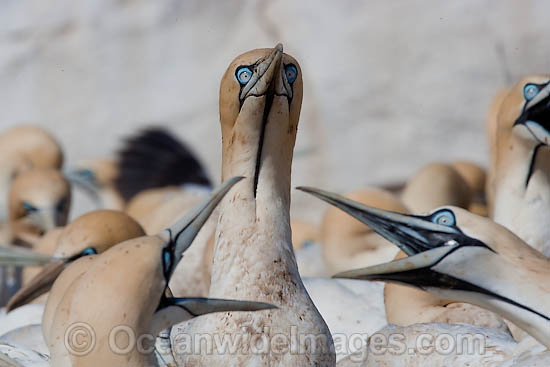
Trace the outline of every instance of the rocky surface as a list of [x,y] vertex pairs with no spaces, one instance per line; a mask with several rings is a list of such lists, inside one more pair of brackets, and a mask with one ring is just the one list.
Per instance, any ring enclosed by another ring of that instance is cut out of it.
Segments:
[[[238,54],[256,47],[271,47],[280,41],[300,62],[304,72],[304,102],[294,167],[293,185],[311,185],[341,191],[364,185],[401,180],[422,164],[434,160],[470,159],[482,163],[486,162],[484,119],[489,101],[496,90],[525,74],[550,70],[547,16],[550,4],[544,1],[483,0],[402,2],[344,0],[340,1],[167,0],[163,1],[130,0],[81,2],[70,1],[4,0],[0,18],[0,129],[21,122],[33,122],[50,127],[64,144],[70,164],[89,157],[108,155],[116,149],[118,140],[138,128],[152,123],[166,124],[187,140],[206,163],[212,178],[220,177],[220,136],[217,105],[219,81],[229,62]],[[295,191],[293,209],[295,216],[307,219],[318,218],[325,205]]]

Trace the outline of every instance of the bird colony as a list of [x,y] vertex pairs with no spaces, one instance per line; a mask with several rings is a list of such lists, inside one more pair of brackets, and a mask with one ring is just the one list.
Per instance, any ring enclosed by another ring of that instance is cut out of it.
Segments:
[[[32,125],[16,126],[0,133],[0,366],[181,366],[319,367],[384,366],[550,366],[550,183],[550,75],[531,75],[496,93],[485,122],[490,154],[487,169],[468,161],[433,162],[421,168],[404,183],[385,187],[359,187],[348,193],[332,193],[329,187],[291,187],[291,167],[302,102],[303,82],[301,65],[278,44],[273,48],[250,50],[233,59],[219,83],[219,109],[222,138],[222,176],[209,178],[200,161],[180,139],[158,125],[131,134],[110,159],[93,157],[70,167],[63,166],[62,136]],[[290,216],[290,200],[298,189],[312,201],[321,200],[327,203],[321,222],[309,223]],[[98,208],[70,221],[71,194],[76,189],[91,197]]]

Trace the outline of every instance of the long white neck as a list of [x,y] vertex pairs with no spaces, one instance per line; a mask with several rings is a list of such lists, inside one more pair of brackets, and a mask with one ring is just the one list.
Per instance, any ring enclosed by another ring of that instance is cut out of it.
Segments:
[[[285,301],[277,295],[291,295],[289,289],[301,283],[292,247],[289,215],[290,199],[290,174],[295,135],[295,131],[276,123],[269,119],[264,131],[263,144],[260,144],[261,126],[254,126],[249,122],[256,118],[250,114],[245,103],[230,136],[224,135],[223,170],[223,178],[240,175],[247,178],[234,186],[233,191],[220,203],[220,216],[218,224],[210,293],[210,297],[239,297],[243,299],[253,299],[280,304]],[[256,160],[261,156],[256,190],[254,188],[254,176],[257,171]],[[274,98],[272,113],[279,103],[287,103],[284,98]],[[261,155],[257,151],[262,146]],[[277,110],[285,111],[284,107]]]
[[493,207],[493,218],[496,222],[505,226],[521,238],[531,246],[540,251],[546,256],[550,256],[550,198],[550,150],[546,147],[541,147],[537,149],[535,157],[533,161],[536,143],[529,144],[511,135],[509,142],[501,147],[494,172],[495,178],[495,197]]

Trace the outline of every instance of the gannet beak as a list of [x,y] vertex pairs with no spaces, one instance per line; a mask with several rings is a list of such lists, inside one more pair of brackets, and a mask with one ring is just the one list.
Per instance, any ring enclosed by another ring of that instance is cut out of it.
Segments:
[[239,98],[240,98],[241,102],[247,97],[251,95],[259,96],[265,94],[273,80],[275,72],[278,70],[278,66],[282,58],[283,50],[283,46],[279,42],[267,56],[256,64],[256,67],[251,79],[241,91]]
[[98,188],[99,189],[91,171],[87,169],[71,168],[64,171],[64,175],[69,182],[82,189],[86,195],[88,195],[94,202],[99,203],[100,199],[98,192]]
[[9,246],[0,246],[0,266],[38,266],[43,265],[51,261],[53,259],[46,255],[21,247],[16,247],[11,245]]
[[435,248],[421,253],[387,263],[343,272],[334,275],[333,278],[354,279],[377,281],[390,281],[417,286],[425,285],[422,279],[432,278],[432,274],[436,274],[429,269],[457,248],[459,244]]
[[311,194],[339,208],[370,227],[379,234],[396,245],[404,252],[408,255],[413,255],[444,245],[455,244],[459,237],[465,236],[456,228],[434,223],[429,220],[432,216],[425,216],[408,215],[375,208],[364,205],[336,194],[313,188],[307,187],[298,187],[297,189]]
[[514,126],[518,125],[522,125],[526,127],[536,140],[538,140],[541,144],[550,145],[550,83],[545,88],[540,91],[534,98],[526,103],[521,114],[514,123]]
[[45,265],[40,273],[35,276],[28,284],[17,291],[10,299],[6,307],[6,312],[9,312],[31,302],[43,294],[49,291],[59,275],[70,262],[66,260],[54,260]]
[[206,298],[164,298],[154,315],[152,329],[154,335],[158,335],[160,331],[178,323],[188,320],[192,318],[211,313],[219,312],[242,311],[247,312],[274,309],[278,307],[267,303],[260,302]]
[[165,269],[171,274],[181,259],[184,253],[189,247],[218,204],[232,187],[245,177],[233,177],[225,182],[214,191],[209,198],[204,201],[197,206],[183,218],[164,231],[159,235],[165,239],[168,244],[165,250],[164,261],[167,266]]

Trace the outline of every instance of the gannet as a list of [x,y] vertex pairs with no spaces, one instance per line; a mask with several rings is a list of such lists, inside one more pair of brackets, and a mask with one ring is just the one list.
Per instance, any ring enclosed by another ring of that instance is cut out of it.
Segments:
[[495,134],[493,138],[495,146],[492,160],[493,166],[490,170],[489,182],[493,191],[491,199],[492,217],[496,222],[505,226],[529,244],[547,256],[550,256],[550,200],[550,150],[548,146],[550,139],[550,75],[527,77],[513,87],[501,101],[494,130]]
[[[274,49],[257,49],[238,56],[229,66],[222,79],[220,89],[220,116],[222,132],[222,177],[244,174],[247,178],[235,186],[234,190],[221,204],[214,251],[210,292],[211,297],[250,299],[268,302],[278,306],[279,310],[250,314],[225,313],[207,316],[172,329],[172,344],[177,351],[182,331],[189,334],[206,333],[223,337],[242,337],[239,350],[234,353],[227,353],[218,349],[211,351],[204,347],[189,354],[177,353],[176,360],[180,365],[199,366],[335,366],[335,355],[329,330],[307,293],[298,272],[291,242],[290,219],[290,180],[292,157],[302,100],[302,78],[300,66],[294,58],[284,53],[280,43]],[[272,347],[251,354],[250,348],[255,348],[246,340],[266,340]],[[304,339],[293,342],[291,334],[315,336],[316,341],[305,343]],[[278,334],[276,343],[270,343],[270,338]]]
[[8,312],[31,301],[49,290],[59,274],[72,262],[83,256],[102,253],[111,247],[126,240],[143,236],[145,232],[135,220],[122,212],[113,210],[97,210],[80,216],[62,229],[59,234],[55,233],[57,244],[52,254],[54,260],[50,262],[10,299],[6,307]]
[[[50,229],[65,225],[67,221],[71,198],[70,185],[58,170],[52,169],[32,169],[20,174],[14,179],[10,188],[8,201],[9,211],[9,234],[7,243],[26,246],[31,246],[38,242],[39,238]],[[21,270],[10,266],[0,268],[0,305],[4,305],[12,294],[19,288],[21,280]]]
[[60,146],[53,136],[43,129],[37,126],[29,125],[20,125],[8,129],[0,133],[0,220],[4,221],[8,219],[2,216],[7,212],[8,205],[7,200],[12,180],[18,175],[32,168],[43,168],[60,169],[63,162],[63,154]]
[[[224,299],[172,298],[165,296],[167,284],[177,264],[203,224],[221,199],[240,178],[232,178],[215,191],[213,195],[175,225],[154,236],[146,236],[122,242],[101,254],[80,259],[75,265],[80,270],[83,263],[88,263],[87,269],[70,284],[56,307],[50,327],[47,331],[52,364],[56,366],[158,366],[153,347],[148,352],[141,349],[150,347],[156,336],[164,329],[175,323],[212,312],[266,310],[274,307],[265,303],[249,301],[237,301]],[[67,333],[75,325],[86,325],[95,337],[89,351],[83,354],[78,341],[69,339],[68,343],[58,342],[66,339]],[[140,342],[125,353],[119,351],[128,346],[130,331]],[[113,328],[126,328],[126,333],[113,333]]]
[[58,170],[50,169],[32,169],[17,176],[11,186],[9,193],[9,215],[11,234],[14,240],[32,245],[42,235],[49,230],[67,224],[71,200],[71,192],[69,183]]
[[341,278],[379,280],[413,286],[429,292],[439,298],[470,303],[495,312],[518,326],[545,346],[550,347],[550,287],[547,281],[550,277],[550,261],[506,228],[487,218],[476,215],[457,207],[442,207],[427,215],[406,215],[368,207],[351,201],[338,195],[311,188],[302,189],[340,208],[369,226],[410,256],[393,262],[345,272],[335,276]]

